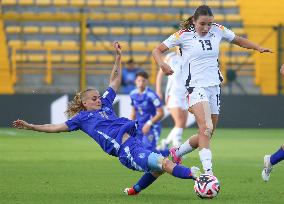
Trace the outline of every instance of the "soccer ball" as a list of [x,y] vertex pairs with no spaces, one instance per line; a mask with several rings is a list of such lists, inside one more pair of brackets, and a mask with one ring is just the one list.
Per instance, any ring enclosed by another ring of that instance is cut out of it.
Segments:
[[217,196],[217,195],[220,190],[220,185],[218,180],[215,176],[207,174],[201,174],[200,177],[199,177],[195,180],[194,189],[198,197],[205,199],[203,198],[211,199]]

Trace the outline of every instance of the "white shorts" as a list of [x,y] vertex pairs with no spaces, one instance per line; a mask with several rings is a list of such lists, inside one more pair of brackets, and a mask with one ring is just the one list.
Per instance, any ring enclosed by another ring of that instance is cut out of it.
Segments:
[[178,108],[178,107],[184,110],[188,110],[189,106],[186,96],[170,95],[168,95],[166,99],[166,107],[169,109],[174,108]]
[[191,93],[189,91],[188,99],[189,107],[190,107],[200,102],[204,101],[208,101],[210,106],[211,112],[211,114],[219,114],[220,110],[220,99],[221,89],[219,85],[214,85],[216,86],[204,87],[194,87]]

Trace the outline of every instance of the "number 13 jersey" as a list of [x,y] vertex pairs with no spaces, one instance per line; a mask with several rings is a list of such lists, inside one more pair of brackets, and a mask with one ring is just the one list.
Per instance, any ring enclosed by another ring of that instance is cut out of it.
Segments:
[[182,66],[183,78],[186,88],[193,87],[207,87],[211,86],[218,85],[224,80],[219,69],[219,65],[218,60],[220,43],[223,40],[230,42],[235,38],[235,34],[230,30],[221,25],[213,23],[211,28],[208,33],[204,36],[199,36],[194,30],[188,29],[182,29],[177,32],[173,34],[167,39],[163,43],[169,48],[176,46],[180,47],[182,51]]

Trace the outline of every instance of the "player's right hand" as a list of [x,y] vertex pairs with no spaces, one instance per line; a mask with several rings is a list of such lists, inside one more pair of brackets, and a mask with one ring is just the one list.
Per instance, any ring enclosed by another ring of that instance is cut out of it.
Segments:
[[162,70],[164,74],[168,76],[168,75],[172,75],[174,72],[168,64],[164,63],[163,62],[160,66],[160,67]]
[[15,121],[13,121],[13,127],[20,129],[30,129],[32,125],[23,120],[18,119]]

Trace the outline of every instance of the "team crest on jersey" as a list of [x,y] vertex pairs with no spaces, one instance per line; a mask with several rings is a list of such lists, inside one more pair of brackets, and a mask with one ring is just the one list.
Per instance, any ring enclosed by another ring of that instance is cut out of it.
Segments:
[[140,153],[138,157],[141,159],[145,158],[145,153]]
[[101,111],[98,113],[102,116],[101,117],[108,119],[109,119],[109,118],[105,111]]

